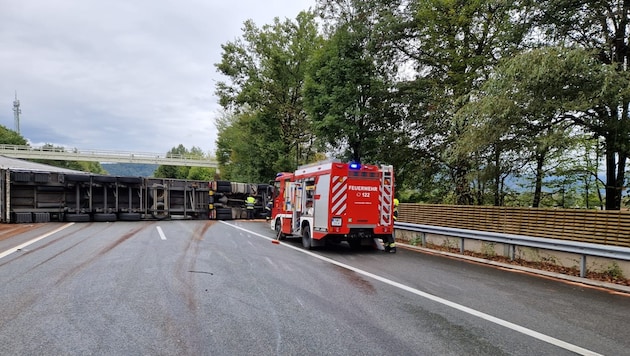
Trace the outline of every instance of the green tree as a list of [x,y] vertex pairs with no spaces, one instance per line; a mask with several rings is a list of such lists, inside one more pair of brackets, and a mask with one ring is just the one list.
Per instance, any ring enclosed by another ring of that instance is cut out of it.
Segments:
[[[314,140],[309,119],[303,107],[302,91],[307,64],[312,52],[320,45],[321,40],[313,12],[301,12],[294,21],[275,18],[273,24],[259,28],[251,20],[244,22],[243,37],[222,45],[222,61],[216,65],[219,72],[227,77],[229,81],[217,83],[216,92],[225,111],[239,119],[223,123],[224,129],[219,131],[220,151],[217,156],[223,157],[230,156],[230,160],[223,160],[224,164],[233,165],[232,169],[224,170],[233,176],[244,175],[255,181],[271,179],[278,171],[295,169],[297,165],[309,162],[315,154]],[[246,129],[245,135],[235,135],[232,130],[224,126],[235,124]],[[231,155],[230,151],[241,151],[245,147],[248,153]],[[252,171],[241,174],[236,171],[250,166]],[[225,140],[221,135],[227,135],[242,141]],[[245,156],[248,160],[247,165],[240,162]]]
[[545,165],[565,166],[564,173],[573,169],[566,168],[567,152],[574,148],[583,131],[593,133],[584,123],[589,121],[592,115],[597,115],[597,107],[606,103],[611,98],[622,95],[627,83],[612,67],[599,65],[590,52],[580,49],[572,49],[556,47],[549,47],[525,52],[507,60],[498,67],[491,80],[486,82],[478,99],[467,106],[474,109],[469,115],[477,117],[476,122],[477,129],[470,134],[488,143],[494,142],[500,139],[515,142],[520,149],[527,162],[533,164],[535,187],[532,206],[536,207],[540,204],[543,180],[547,175],[558,176],[558,170],[545,169]]
[[471,181],[483,160],[475,156],[478,150],[476,146],[461,146],[467,142],[463,138],[473,125],[466,115],[456,116],[457,112],[471,100],[471,95],[489,75],[500,58],[508,57],[527,46],[527,34],[532,25],[530,6],[531,1],[463,0],[427,0],[402,3],[398,16],[391,25],[390,46],[407,66],[408,70],[396,89],[405,100],[397,104],[405,108],[412,123],[408,132],[410,144],[418,152],[411,157],[419,157],[428,162],[421,165],[430,169],[426,171],[442,178],[449,177],[457,204],[472,204],[476,199],[471,187]]
[[0,125],[0,144],[17,145],[28,145],[27,140],[22,136],[18,133],[14,131],[9,129],[2,125]]
[[378,142],[379,137],[385,135],[386,123],[382,114],[383,97],[387,87],[384,81],[377,71],[375,59],[369,51],[371,38],[369,22],[361,21],[364,17],[357,13],[357,19],[353,19],[346,23],[340,23],[335,29],[332,35],[312,59],[305,87],[305,105],[313,120],[316,135],[337,151],[342,149],[344,158],[360,162],[363,158],[374,159],[380,149]]
[[[259,162],[262,157],[255,153],[260,151],[257,149],[265,144],[259,135],[256,134],[254,122],[256,121],[255,114],[245,112],[238,114],[231,114],[225,113],[217,120],[218,136],[216,143],[217,145],[217,158],[221,175],[221,179],[242,182],[257,182],[271,180],[269,176],[275,174],[270,170],[257,171],[260,167]],[[290,165],[288,157],[285,165]]]
[[[620,77],[627,77],[628,73],[630,22],[630,6],[627,1],[583,0],[544,0],[538,2],[541,10],[540,24],[549,41],[560,44],[577,45],[596,54],[597,61],[590,63],[610,66],[618,72]],[[621,197],[624,184],[627,160],[630,154],[630,95],[618,93],[602,100],[580,115],[573,117],[573,121],[602,139],[605,149],[606,185],[606,210],[618,210],[621,206]]]
[[386,49],[387,29],[386,24],[390,23],[395,5],[388,2],[347,0],[348,1],[318,1],[319,11],[326,22],[328,35],[324,44],[311,60],[305,87],[305,104],[312,118],[318,139],[327,144],[328,148],[348,160],[388,163],[397,163],[394,147],[398,145],[399,131],[404,129],[401,124],[400,112],[391,106],[391,89],[397,71]]
[[[159,178],[189,179],[192,180],[210,180],[210,178],[206,179],[208,177],[214,177],[216,169],[202,167],[180,166],[159,165],[154,173],[154,177]],[[167,152],[166,156],[176,158],[192,158],[196,159],[203,158],[208,158],[209,155],[204,153],[200,148],[193,146],[189,151],[182,143]],[[197,177],[203,177],[203,179],[197,179]]]

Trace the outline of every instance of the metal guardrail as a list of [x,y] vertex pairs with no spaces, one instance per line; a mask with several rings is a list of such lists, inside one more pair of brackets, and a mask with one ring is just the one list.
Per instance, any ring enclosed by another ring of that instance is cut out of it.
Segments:
[[14,158],[33,159],[66,160],[106,162],[136,163],[169,165],[176,166],[192,166],[216,168],[218,165],[216,161],[207,159],[202,159],[197,157],[178,154],[162,154],[152,153],[98,150],[84,149],[70,149],[50,147],[36,147],[17,145],[0,145],[0,155]]
[[[465,242],[466,239],[494,242],[504,244],[510,247],[509,257],[513,260],[515,253],[515,247],[520,246],[544,249],[577,254],[581,256],[580,271],[580,276],[585,278],[587,270],[586,263],[587,256],[594,256],[626,261],[630,261],[630,248],[572,241],[507,234],[462,229],[396,222],[394,228],[405,230],[460,238],[460,253],[464,254]],[[422,244],[426,246],[426,236],[422,235]]]

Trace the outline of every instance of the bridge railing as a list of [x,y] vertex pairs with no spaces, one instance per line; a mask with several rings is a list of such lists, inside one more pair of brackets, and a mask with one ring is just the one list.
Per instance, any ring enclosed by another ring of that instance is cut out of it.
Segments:
[[542,249],[576,254],[581,256],[580,265],[580,276],[585,278],[587,270],[587,256],[603,257],[617,260],[630,261],[630,248],[573,241],[534,237],[500,233],[436,226],[396,222],[395,225],[396,229],[412,231],[421,233],[422,243],[424,247],[426,244],[426,234],[430,234],[455,237],[460,239],[460,253],[464,254],[465,248],[465,243],[467,239],[490,242],[499,243],[509,247],[509,258],[514,259],[516,246],[530,247]]
[[17,158],[36,159],[65,160],[108,162],[139,163],[157,164],[187,166],[218,167],[216,161],[191,155],[174,154],[170,153],[164,154],[141,152],[102,150],[72,148],[72,149],[45,146],[39,147],[35,147],[20,145],[8,145],[4,144],[0,146],[0,155]]

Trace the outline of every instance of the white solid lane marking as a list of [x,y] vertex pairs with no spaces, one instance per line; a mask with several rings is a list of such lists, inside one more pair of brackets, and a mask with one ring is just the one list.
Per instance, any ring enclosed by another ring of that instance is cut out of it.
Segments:
[[52,235],[68,227],[73,225],[75,223],[68,223],[52,231],[40,236],[35,238],[15,247],[0,253],[0,258],[2,258],[23,248],[34,243]]
[[[306,254],[321,260],[352,271],[354,272],[390,285],[455,309],[507,328],[551,344],[570,351],[580,355],[603,356],[595,352],[541,333],[533,330],[513,323],[476,310],[431,294],[419,290],[385,278],[380,276],[328,258],[298,247],[280,242],[284,246]],[[222,223],[271,241],[275,239],[260,234],[226,222],[220,221]]]
[[165,240],[167,239],[161,227],[159,226],[156,227],[156,228],[158,232],[158,233],[160,236],[161,240]]

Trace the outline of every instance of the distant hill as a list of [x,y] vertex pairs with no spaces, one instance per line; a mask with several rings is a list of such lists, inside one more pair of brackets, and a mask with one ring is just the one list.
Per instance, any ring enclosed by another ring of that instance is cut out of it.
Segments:
[[118,176],[153,177],[155,171],[159,165],[155,164],[146,164],[124,163],[102,163],[101,166],[107,171],[109,175]]

